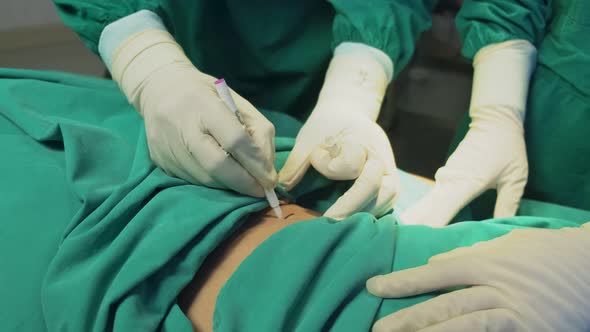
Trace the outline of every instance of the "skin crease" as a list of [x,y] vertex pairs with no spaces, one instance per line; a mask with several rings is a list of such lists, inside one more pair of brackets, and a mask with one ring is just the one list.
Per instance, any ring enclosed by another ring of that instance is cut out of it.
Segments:
[[[321,214],[294,204],[282,204],[281,206],[285,220],[279,220],[270,208],[250,216],[245,225],[229,238],[219,247],[214,250],[207,258],[192,280],[179,295],[178,302],[185,315],[189,318],[196,332],[213,331],[213,315],[217,297],[221,289],[240,264],[244,260],[252,253],[255,248],[275,233],[289,225],[320,216]],[[430,179],[414,176],[418,179],[430,184],[435,183]]]

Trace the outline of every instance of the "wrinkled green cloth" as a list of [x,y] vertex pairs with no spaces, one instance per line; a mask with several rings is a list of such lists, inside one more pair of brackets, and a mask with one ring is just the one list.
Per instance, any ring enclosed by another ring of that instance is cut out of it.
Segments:
[[[0,170],[2,187],[0,203],[0,292],[2,300],[0,310],[0,331],[106,331],[154,330],[189,331],[193,328],[174,302],[177,294],[192,277],[205,257],[239,226],[248,214],[266,207],[264,201],[229,192],[191,185],[166,175],[151,163],[141,120],[113,82],[61,74],[11,70],[0,70],[0,150],[3,154]],[[278,138],[277,145],[279,163],[283,160],[293,140]]]
[[[243,224],[249,214],[267,207],[266,201],[225,191],[192,185],[166,175],[150,162],[142,121],[113,82],[65,74],[5,69],[0,69],[0,150],[3,154],[0,170],[0,295],[0,331],[192,331],[191,325],[176,303],[176,296],[192,278],[207,255]],[[394,226],[390,215],[375,223],[372,215],[361,213],[335,225],[323,218],[300,223],[274,236],[249,259],[223,291],[216,320],[219,330],[243,330],[242,326],[259,331],[278,326],[311,328],[324,325],[339,330],[358,331],[357,326],[369,326],[374,318],[420,300],[382,302],[363,291],[364,280],[374,274],[421,264],[432,254],[499,235],[515,226],[562,227],[588,217],[587,212],[547,205],[542,213],[568,217],[568,221],[544,218],[514,219],[487,224],[470,223],[443,230],[431,230],[424,227]],[[311,171],[291,194],[298,204],[323,212],[349,187],[349,182],[331,182]],[[283,164],[301,123],[285,114],[263,112],[276,126],[277,168]],[[262,289],[250,288],[251,278],[258,280],[270,279]],[[257,322],[248,319],[257,315],[270,316]],[[534,214],[538,204],[532,202],[527,213]],[[278,288],[279,280],[289,287]],[[254,291],[256,300],[247,295]],[[328,317],[328,310],[338,313]],[[269,248],[277,252],[267,255]]]
[[431,12],[438,0],[306,0],[290,1],[260,0],[254,1],[232,0],[219,1],[199,0],[53,0],[64,23],[78,33],[87,46],[96,53],[100,36],[104,28],[114,21],[144,9],[150,10],[161,17],[166,27],[176,39],[195,66],[205,73],[218,77],[224,77],[238,93],[258,107],[289,113],[299,119],[306,119],[317,99],[333,48],[343,42],[360,42],[382,50],[393,60],[396,74],[402,70],[410,60],[419,34],[429,28],[431,23]]
[[[480,49],[490,44],[515,39],[526,39],[538,47],[538,66],[531,79],[525,122],[525,136],[529,166],[529,175],[524,197],[590,211],[590,140],[587,135],[590,121],[590,37],[590,0],[554,0],[549,2],[534,0],[511,1],[505,0],[487,0],[483,1],[465,1],[456,21],[464,42],[463,54],[470,58]],[[495,199],[495,192],[488,192],[464,210],[460,220],[478,220],[488,218],[492,215]],[[468,129],[469,119],[465,120],[450,151],[456,147]]]
[[355,214],[339,224],[323,218],[292,225],[277,233],[257,248],[240,266],[223,288],[218,298],[214,319],[214,329],[218,331],[369,331],[374,321],[402,309],[434,297],[436,293],[401,299],[382,299],[371,295],[365,288],[365,281],[373,276],[418,266],[424,264],[434,255],[503,235],[516,228],[525,227],[559,228],[569,226],[578,227],[578,223],[557,219],[530,217],[520,217],[482,222],[465,222],[438,229],[421,226],[395,225],[392,216],[386,216],[375,222],[369,214]]

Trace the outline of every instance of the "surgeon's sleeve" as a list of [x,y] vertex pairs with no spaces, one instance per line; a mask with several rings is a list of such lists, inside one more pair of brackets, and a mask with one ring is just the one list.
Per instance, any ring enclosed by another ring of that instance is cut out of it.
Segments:
[[352,42],[363,43],[381,50],[389,55],[394,64],[395,73],[399,72],[410,60],[414,50],[416,42],[420,34],[431,26],[431,13],[439,0],[328,0],[333,6],[336,12],[333,24],[333,48],[344,42]]
[[466,0],[457,16],[457,27],[463,43],[462,53],[467,59],[472,59],[479,50],[488,45],[518,39],[528,41],[537,47],[544,36],[546,23],[550,13],[550,9],[546,0]]
[[98,45],[101,34],[104,28],[111,23],[119,19],[144,9],[146,9],[158,14],[162,11],[160,7],[160,1],[156,0],[118,0],[114,1],[104,0],[53,0],[59,14],[64,23],[76,32],[81,37],[83,41],[93,52],[98,54]]

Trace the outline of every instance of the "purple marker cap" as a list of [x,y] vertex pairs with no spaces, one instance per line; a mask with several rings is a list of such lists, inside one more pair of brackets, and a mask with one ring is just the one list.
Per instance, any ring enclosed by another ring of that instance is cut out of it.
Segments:
[[225,82],[224,78],[221,78],[217,80],[214,82],[215,85],[224,83]]

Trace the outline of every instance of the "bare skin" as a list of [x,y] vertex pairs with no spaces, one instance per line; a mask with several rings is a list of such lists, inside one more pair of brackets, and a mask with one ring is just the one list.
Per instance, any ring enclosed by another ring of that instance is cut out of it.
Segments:
[[319,214],[296,205],[281,205],[285,219],[281,220],[277,219],[271,209],[264,210],[258,214],[250,216],[246,224],[212,253],[206,260],[193,279],[181,293],[178,300],[182,309],[191,321],[195,331],[213,331],[213,317],[217,296],[224,285],[243,260],[247,258],[255,248],[275,233],[287,226],[297,222],[317,217]]
[[[281,205],[285,219],[281,220],[277,219],[273,211],[269,208],[249,217],[245,225],[213,252],[206,260],[193,279],[180,294],[178,300],[183,311],[191,321],[196,332],[213,331],[213,315],[217,297],[221,289],[237,268],[253,251],[259,245],[275,233],[291,224],[320,216],[318,213],[293,204]],[[414,176],[420,180],[432,185],[435,181],[422,177]]]

